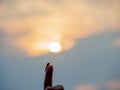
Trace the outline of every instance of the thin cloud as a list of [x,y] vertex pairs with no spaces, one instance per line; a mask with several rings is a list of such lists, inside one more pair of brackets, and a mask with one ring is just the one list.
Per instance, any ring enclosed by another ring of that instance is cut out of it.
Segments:
[[86,84],[82,85],[79,85],[75,86],[74,90],[98,90],[98,89],[97,85],[91,84]]
[[120,47],[120,37],[118,38],[116,38],[113,43],[115,45],[113,46]]
[[74,87],[73,90],[98,90],[102,89],[109,90],[120,90],[120,80],[112,80],[108,81],[105,81],[99,84],[90,84],[92,83],[86,84],[79,84]]
[[120,90],[120,80],[112,80],[114,81],[110,81],[106,83],[106,88],[109,90]]
[[[68,50],[72,48],[76,42],[76,40],[80,38],[84,38],[94,34],[101,33],[105,31],[110,31],[119,32],[120,27],[119,26],[119,14],[120,14],[119,10],[120,6],[119,5],[120,1],[118,0],[91,0],[93,1],[85,0],[56,0],[14,0],[8,1],[10,0],[3,0],[0,6],[0,28],[5,31],[8,35],[13,44],[23,49],[31,55],[35,56],[49,53],[46,46],[52,41],[56,41],[60,42],[63,46],[64,50]],[[39,48],[38,50],[38,46],[39,44]]]

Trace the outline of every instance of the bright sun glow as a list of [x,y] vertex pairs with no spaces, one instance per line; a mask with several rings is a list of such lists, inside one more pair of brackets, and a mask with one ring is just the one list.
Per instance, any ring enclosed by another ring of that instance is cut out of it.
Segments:
[[61,51],[62,49],[62,45],[58,42],[51,42],[48,46],[49,51],[55,53],[57,53]]

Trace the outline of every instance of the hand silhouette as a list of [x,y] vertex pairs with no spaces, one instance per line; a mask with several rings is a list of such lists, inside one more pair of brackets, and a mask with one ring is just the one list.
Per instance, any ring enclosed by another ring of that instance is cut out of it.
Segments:
[[53,71],[53,66],[49,64],[47,64],[45,72],[46,72],[44,83],[44,90],[64,90],[64,87],[61,85],[57,85],[53,87],[52,85],[52,81]]

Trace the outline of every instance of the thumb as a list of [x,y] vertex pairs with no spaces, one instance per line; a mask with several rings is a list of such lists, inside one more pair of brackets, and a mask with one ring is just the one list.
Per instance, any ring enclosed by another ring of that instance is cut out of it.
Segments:
[[53,90],[51,86],[50,88],[49,86],[44,90]]

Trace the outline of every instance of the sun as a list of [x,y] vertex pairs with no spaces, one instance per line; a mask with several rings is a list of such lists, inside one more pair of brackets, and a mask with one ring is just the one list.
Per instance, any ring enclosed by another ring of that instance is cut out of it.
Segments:
[[50,44],[49,42],[48,49],[50,52],[57,53],[62,51],[62,45],[58,42],[51,42]]

